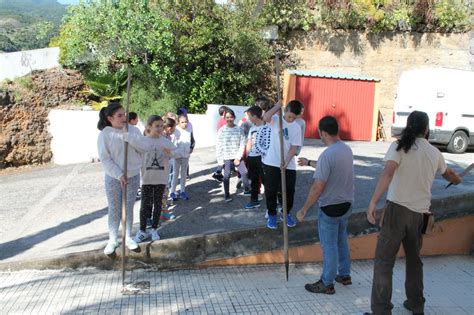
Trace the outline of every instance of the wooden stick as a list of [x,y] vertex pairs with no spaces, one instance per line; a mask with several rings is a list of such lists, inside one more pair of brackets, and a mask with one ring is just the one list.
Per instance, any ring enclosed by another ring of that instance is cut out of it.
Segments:
[[[125,276],[126,254],[125,244],[126,242],[126,222],[127,194],[127,185],[122,186],[122,221],[121,219],[122,225],[122,286],[125,287]],[[127,89],[127,101],[125,113],[126,118],[127,122],[125,125],[125,131],[128,132],[128,117],[130,100],[130,96],[131,76],[130,66],[128,66]],[[124,177],[128,180],[127,174],[128,172],[128,142],[124,142]]]
[[[289,260],[288,237],[288,233],[287,218],[288,212],[287,207],[286,184],[286,168],[284,168],[285,160],[284,144],[283,133],[283,108],[281,105],[279,112],[279,132],[281,163],[280,162],[281,170],[281,189],[282,193],[283,223],[283,242],[284,240],[283,248],[285,265],[286,275],[286,279],[288,282],[289,274]],[[280,67],[279,52],[276,52],[275,58],[276,76],[277,98],[278,102],[281,102],[280,79]]]

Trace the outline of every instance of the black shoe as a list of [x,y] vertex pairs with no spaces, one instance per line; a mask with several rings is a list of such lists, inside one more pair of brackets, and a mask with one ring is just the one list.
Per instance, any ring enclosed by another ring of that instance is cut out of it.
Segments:
[[352,284],[351,277],[349,276],[343,276],[337,275],[335,279],[335,281],[344,285],[350,285]]
[[336,293],[333,285],[325,286],[321,280],[318,281],[312,284],[306,284],[305,287],[306,290],[313,293],[322,293],[331,295]]
[[413,314],[414,315],[424,315],[424,312],[415,313],[410,305],[409,306],[408,300],[405,300],[403,303],[404,308],[412,312]]
[[223,181],[223,175],[219,173],[215,173],[212,175],[212,179],[213,178],[218,181],[221,182]]
[[242,186],[242,181],[239,180],[237,184],[236,185],[236,189],[240,189]]
[[373,313],[369,312],[364,312],[363,315],[373,315]]

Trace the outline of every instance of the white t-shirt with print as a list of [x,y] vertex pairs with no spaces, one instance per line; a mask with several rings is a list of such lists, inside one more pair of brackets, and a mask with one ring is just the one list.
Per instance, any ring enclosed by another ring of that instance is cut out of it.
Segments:
[[[281,161],[280,145],[279,132],[280,131],[279,124],[279,115],[274,115],[270,123],[271,128],[271,132],[270,143],[269,148],[262,162],[267,165],[276,167],[280,167]],[[284,151],[285,159],[291,146],[301,146],[301,129],[299,125],[295,122],[289,123],[283,118]],[[296,170],[296,164],[295,157],[293,157],[288,165],[287,169],[292,170]]]
[[248,152],[248,156],[252,157],[256,157],[261,155],[261,154],[255,145],[256,139],[257,134],[262,127],[266,125],[264,124],[263,124],[259,126],[253,124],[249,130],[249,131],[247,139],[252,141],[251,142],[252,146],[250,152]]
[[387,199],[395,203],[402,205],[415,212],[425,213],[429,210],[431,203],[431,188],[436,174],[443,174],[447,168],[444,158],[439,150],[433,146],[425,138],[417,138],[407,154],[402,148],[396,152],[397,142],[392,143],[383,161],[395,161],[398,165],[388,189]]

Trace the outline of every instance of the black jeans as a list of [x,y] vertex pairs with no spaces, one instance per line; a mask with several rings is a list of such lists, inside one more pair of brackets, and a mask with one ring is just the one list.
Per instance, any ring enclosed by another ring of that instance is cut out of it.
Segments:
[[159,184],[161,185],[142,185],[141,207],[140,210],[140,231],[146,231],[146,221],[151,215],[153,210],[152,223],[152,229],[157,229],[162,210],[162,200],[165,188],[165,185]]
[[[270,166],[263,164],[265,193],[266,200],[268,212],[269,215],[276,215],[277,201],[277,196],[279,191],[281,194],[281,172],[279,167]],[[287,169],[285,173],[286,175],[286,187],[287,209],[289,214],[293,206],[296,178],[296,170],[289,170]]]
[[420,256],[420,252],[422,245],[423,214],[412,211],[405,207],[389,201],[385,206],[382,227],[378,238],[375,255],[374,270],[371,299],[371,307],[374,314],[390,314],[393,307],[391,302],[392,292],[392,277],[396,256],[401,244],[403,244],[406,256],[406,270],[405,289],[408,302],[414,313],[423,312],[425,299],[423,296],[423,266]]
[[257,202],[258,200],[260,181],[263,182],[264,174],[262,161],[261,163],[261,156],[256,156],[254,157],[248,156],[247,159],[249,170],[249,177],[251,181],[251,202]]

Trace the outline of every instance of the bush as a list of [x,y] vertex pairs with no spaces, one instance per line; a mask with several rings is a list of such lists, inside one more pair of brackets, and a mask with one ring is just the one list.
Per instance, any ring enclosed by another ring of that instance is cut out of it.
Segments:
[[[160,96],[156,96],[154,90],[141,85],[134,87],[131,93],[131,98],[130,111],[135,111],[144,122],[147,118],[152,115],[157,115],[164,116],[167,112],[171,112],[175,113],[178,107],[175,97],[171,94],[165,93]],[[123,96],[123,102],[126,106],[126,93]]]
[[435,23],[440,30],[450,32],[455,32],[462,31],[468,28],[468,16],[467,9],[462,2],[450,0],[441,0],[435,4],[434,13],[434,17]]

